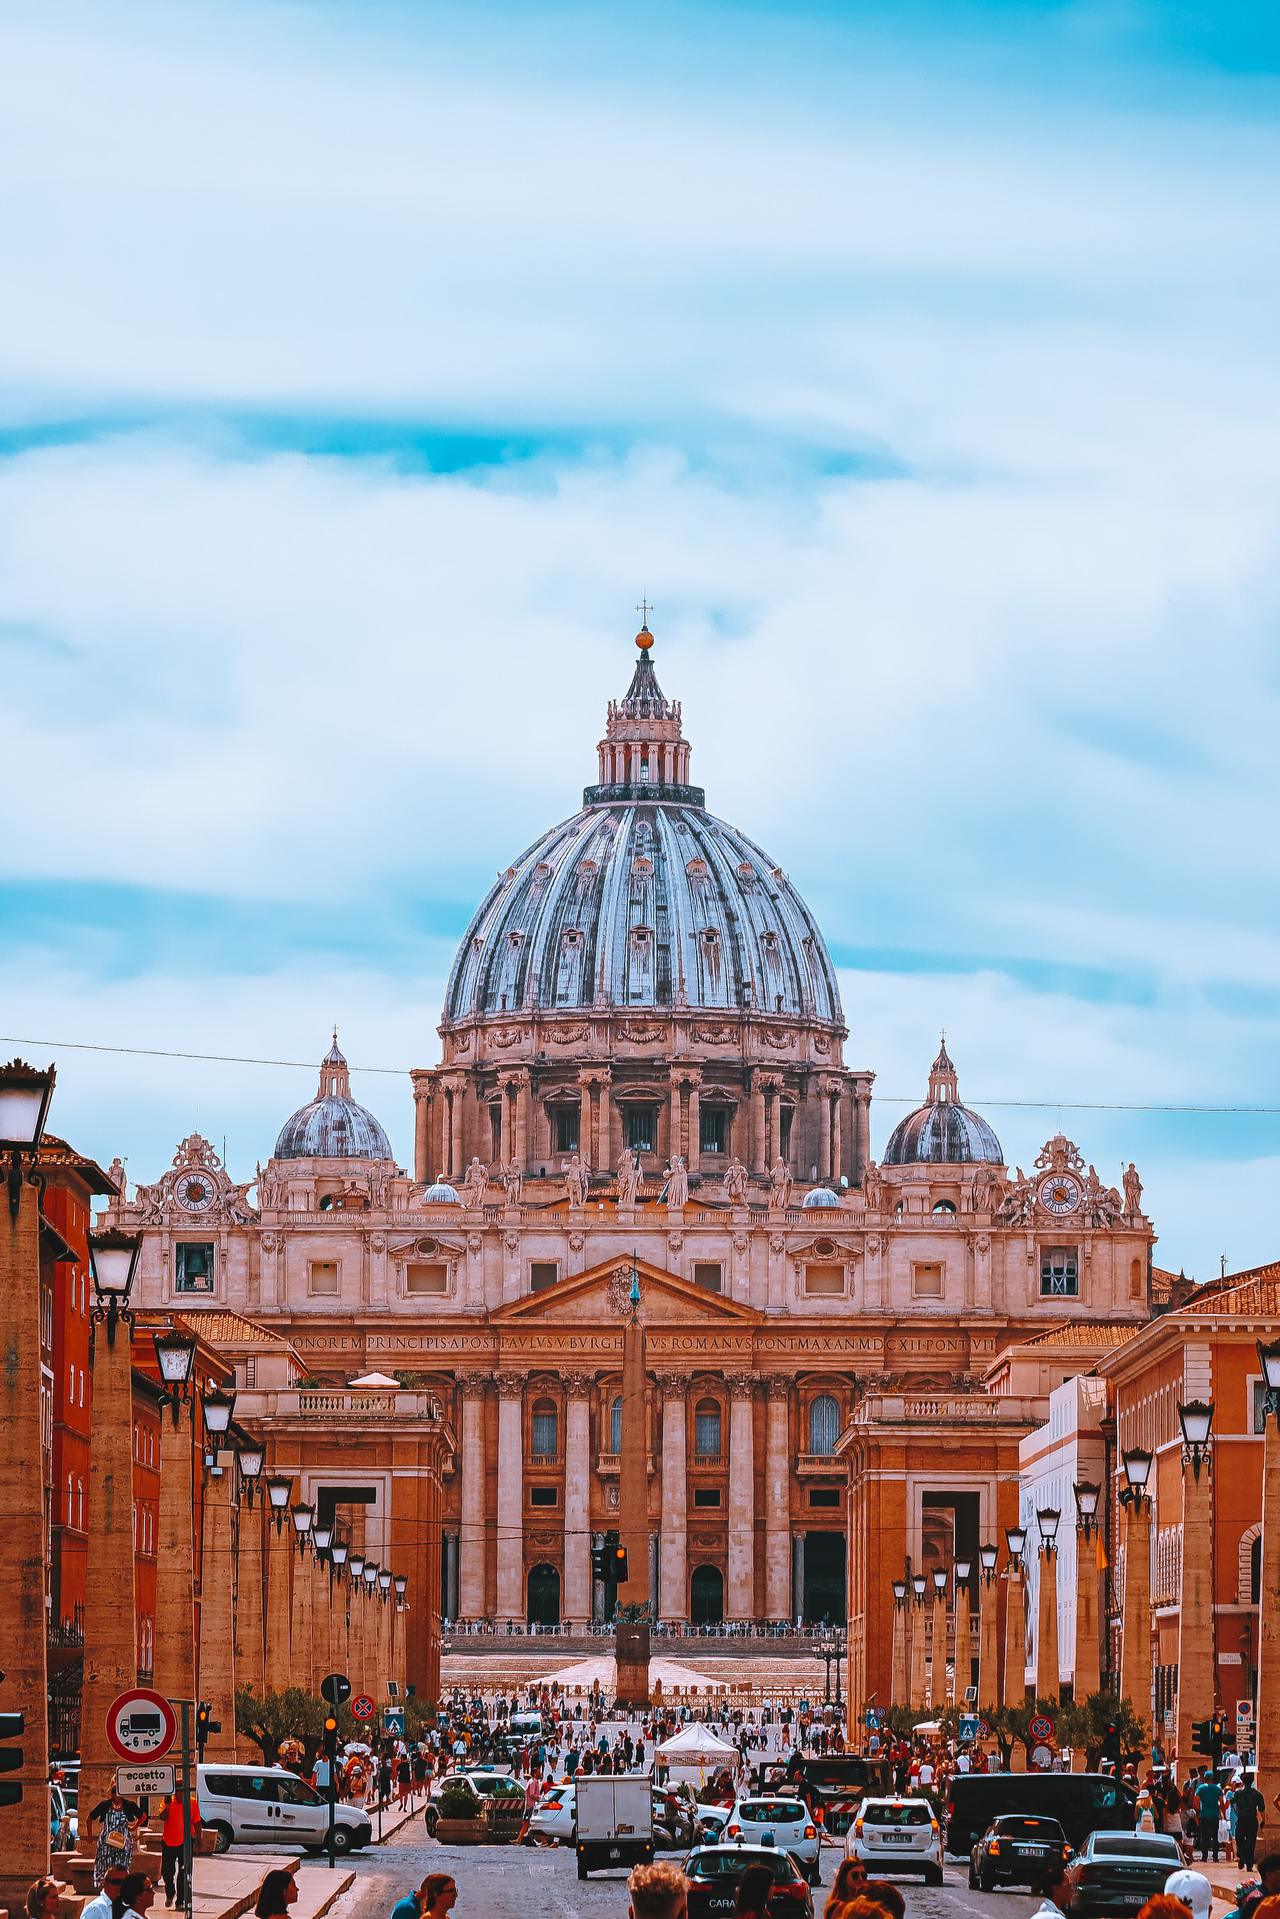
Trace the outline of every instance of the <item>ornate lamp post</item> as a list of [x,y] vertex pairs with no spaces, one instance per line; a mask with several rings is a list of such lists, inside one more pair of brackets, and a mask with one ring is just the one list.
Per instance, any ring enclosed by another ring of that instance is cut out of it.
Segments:
[[269,1524],[267,1537],[265,1658],[265,1688],[268,1693],[285,1691],[291,1683],[291,1619],[292,1529],[285,1531],[293,1487],[292,1476],[277,1472],[267,1478]]
[[1152,1467],[1152,1454],[1144,1448],[1133,1447],[1121,1454],[1125,1481],[1119,1497],[1126,1513],[1121,1672],[1121,1692],[1137,1715],[1149,1720],[1152,1706],[1151,1665],[1150,1554],[1151,1499],[1146,1490]]
[[1019,1525],[1006,1529],[1006,1543],[1009,1555],[1007,1572],[1004,1704],[1022,1707],[1026,1699],[1026,1611],[1022,1556],[1027,1540],[1027,1528]]
[[1094,1482],[1077,1482],[1073,1488],[1077,1517],[1076,1575],[1076,1616],[1073,1685],[1074,1700],[1078,1705],[1099,1691],[1101,1682],[1098,1595],[1098,1572],[1095,1543],[1101,1486]]
[[314,1504],[299,1500],[290,1510],[297,1556],[293,1568],[293,1638],[292,1655],[295,1672],[305,1686],[310,1687],[314,1664],[315,1622],[312,1571],[310,1563],[311,1531],[315,1515]]
[[376,1608],[378,1564],[366,1559],[363,1574],[364,1596],[363,1642],[365,1687],[376,1700],[380,1698],[382,1686],[380,1668],[380,1623]]
[[378,1575],[377,1588],[380,1602],[377,1609],[379,1622],[379,1682],[384,1699],[387,1695],[388,1682],[393,1675],[392,1658],[392,1608],[390,1596],[392,1583],[392,1573],[388,1567],[380,1567]]
[[348,1558],[350,1663],[348,1669],[354,1693],[363,1693],[368,1690],[366,1681],[365,1586],[363,1575],[365,1560],[364,1552],[352,1549]]
[[931,1576],[934,1592],[932,1638],[932,1659],[930,1679],[930,1704],[934,1711],[940,1711],[946,1702],[947,1634],[947,1597],[948,1575],[946,1568],[935,1568]]
[[[92,1573],[86,1594],[81,1709],[81,1789],[87,1793],[86,1809],[97,1803],[110,1788],[115,1763],[105,1739],[105,1717],[114,1697],[137,1683],[138,1662],[133,1531],[133,1419],[131,1293],[142,1236],[113,1232],[89,1233],[88,1244],[94,1286],[92,1347],[93,1379],[87,1561]],[[97,1340],[97,1328],[105,1328],[106,1340]],[[122,1323],[125,1337],[115,1338]]]
[[255,1496],[262,1483],[265,1451],[257,1442],[240,1446],[238,1457],[241,1498],[238,1517],[237,1548],[237,1595],[235,1625],[235,1652],[237,1683],[260,1697],[264,1689],[265,1586],[263,1540],[264,1511]]
[[332,1620],[331,1645],[334,1670],[350,1675],[349,1610],[350,1583],[346,1575],[349,1542],[342,1533],[335,1531],[329,1553]]
[[906,1707],[909,1703],[908,1644],[909,1634],[908,1583],[906,1577],[898,1577],[891,1581],[894,1606],[892,1625],[891,1681],[890,1699],[893,1706]]
[[972,1638],[971,1605],[969,1583],[972,1570],[972,1561],[966,1558],[955,1561],[954,1569],[955,1648],[954,1653],[952,1700],[958,1705],[964,1706],[967,1690],[972,1686]]
[[234,1466],[235,1453],[227,1450],[227,1440],[236,1400],[236,1391],[207,1387],[202,1397],[206,1471],[200,1511],[200,1543],[201,1593],[197,1663],[200,1699],[210,1707],[211,1729],[205,1755],[235,1761],[235,1703],[238,1678],[235,1657],[235,1582],[233,1509],[238,1491],[235,1472],[226,1473],[223,1461]]
[[[45,1610],[44,1496],[39,1462],[42,1454],[40,1220],[43,1179],[35,1166],[56,1076],[52,1065],[44,1073],[16,1059],[0,1069],[0,1166],[4,1167],[8,1202],[0,1232],[0,1435],[0,1523],[6,1548],[0,1567],[0,1618],[4,1619],[4,1708],[23,1714],[22,1765],[6,1781],[21,1788],[21,1802],[4,1814],[4,1856],[0,1868],[0,1902],[20,1912],[32,1881],[49,1873],[47,1633]],[[126,1450],[132,1423],[125,1421]]]
[[1212,1530],[1209,1488],[1214,1404],[1197,1399],[1177,1406],[1183,1441],[1182,1464],[1182,1559],[1178,1638],[1178,1681],[1176,1747],[1183,1774],[1188,1768],[1193,1746],[1193,1722],[1212,1717],[1216,1703],[1216,1668],[1213,1627]]
[[392,1617],[392,1672],[404,1692],[407,1666],[405,1643],[408,1607],[406,1599],[408,1576],[398,1572],[394,1578],[395,1599]]
[[926,1642],[924,1610],[928,1583],[924,1574],[912,1574],[911,1581],[913,1599],[911,1619],[910,1692],[909,1706],[913,1710],[922,1710],[925,1703],[926,1673]]
[[1264,1381],[1264,1444],[1257,1720],[1257,1781],[1269,1800],[1280,1785],[1280,1344],[1258,1343],[1257,1351]]
[[[193,1336],[176,1327],[153,1338],[157,1364],[171,1418],[161,1422],[156,1574],[156,1611],[153,1667],[155,1688],[171,1699],[196,1700],[195,1600],[194,1591],[195,1432],[192,1383],[197,1342]],[[188,1414],[188,1431],[182,1431],[182,1410]]]
[[979,1547],[980,1575],[979,1600],[979,1672],[978,1703],[996,1705],[1000,1699],[998,1668],[998,1579],[997,1570],[999,1550],[995,1543],[986,1543]]
[[1037,1509],[1036,1517],[1040,1535],[1040,1558],[1038,1604],[1036,1694],[1039,1699],[1057,1701],[1060,1688],[1056,1541],[1061,1515],[1059,1509]]

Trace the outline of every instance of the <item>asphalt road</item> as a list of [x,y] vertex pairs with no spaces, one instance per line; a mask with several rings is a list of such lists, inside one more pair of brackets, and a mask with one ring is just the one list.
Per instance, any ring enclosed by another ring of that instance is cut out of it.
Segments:
[[[459,1885],[456,1919],[528,1919],[545,1914],[556,1919],[627,1919],[625,1875],[597,1875],[582,1883],[577,1878],[574,1854],[568,1849],[543,1850],[518,1847],[446,1847],[429,1840],[416,1820],[380,1847],[351,1857],[344,1864],[357,1875],[355,1885],[332,1907],[332,1919],[388,1919],[394,1901],[433,1871],[452,1871]],[[986,1894],[968,1891],[966,1868],[948,1865],[944,1888],[925,1888],[915,1879],[900,1880],[907,1901],[908,1919],[1028,1919],[1040,1901],[1021,1890]],[[820,1917],[841,1852],[834,1848],[823,1852],[822,1886],[814,1889],[815,1919]]]

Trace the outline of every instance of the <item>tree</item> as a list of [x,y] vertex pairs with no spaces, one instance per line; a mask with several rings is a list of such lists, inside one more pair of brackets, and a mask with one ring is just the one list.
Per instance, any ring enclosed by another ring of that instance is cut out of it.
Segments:
[[259,1746],[264,1764],[275,1765],[281,1744],[288,1738],[297,1739],[303,1747],[305,1770],[310,1770],[323,1738],[323,1720],[327,1709],[320,1699],[301,1688],[293,1687],[257,1696],[250,1688],[238,1688],[236,1696],[236,1731],[250,1738]]

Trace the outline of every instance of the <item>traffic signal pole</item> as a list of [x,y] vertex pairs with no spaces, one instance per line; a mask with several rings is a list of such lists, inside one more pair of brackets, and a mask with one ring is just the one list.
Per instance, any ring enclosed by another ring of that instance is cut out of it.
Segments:
[[182,1868],[184,1887],[184,1906],[187,1919],[192,1919],[193,1897],[193,1837],[191,1821],[191,1805],[194,1788],[192,1773],[192,1701],[184,1699],[177,1703],[180,1708],[181,1722],[182,1812]]

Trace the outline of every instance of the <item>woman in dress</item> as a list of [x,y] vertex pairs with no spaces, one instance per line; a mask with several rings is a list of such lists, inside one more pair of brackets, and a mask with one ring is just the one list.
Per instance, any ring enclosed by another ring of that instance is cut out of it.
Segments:
[[100,1889],[109,1867],[122,1867],[127,1873],[131,1868],[136,1836],[143,1822],[140,1807],[113,1789],[109,1795],[95,1806],[89,1816],[90,1835],[97,1826],[94,1872],[94,1887]]

